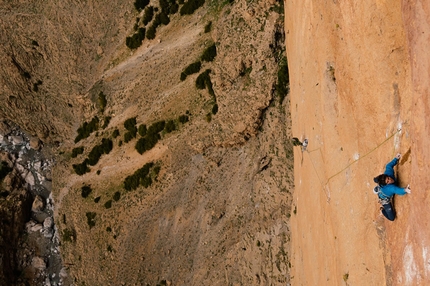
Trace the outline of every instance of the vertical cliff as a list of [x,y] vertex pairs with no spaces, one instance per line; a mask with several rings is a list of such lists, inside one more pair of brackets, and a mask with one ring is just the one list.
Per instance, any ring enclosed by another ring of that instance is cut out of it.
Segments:
[[[290,69],[292,130],[294,136],[309,139],[309,146],[305,152],[295,150],[295,190],[292,220],[293,285],[414,285],[428,282],[428,256],[425,206],[427,202],[426,157],[428,153],[425,142],[428,135],[426,94],[428,90],[428,55],[424,44],[428,38],[428,6],[420,1],[389,2],[385,1],[362,1],[358,3],[339,1],[293,1],[286,1],[286,43]],[[373,177],[383,172],[385,164],[398,152],[404,154],[396,170],[402,187],[411,182],[412,194],[395,198],[397,220],[391,223],[381,216],[376,196],[372,193]]]

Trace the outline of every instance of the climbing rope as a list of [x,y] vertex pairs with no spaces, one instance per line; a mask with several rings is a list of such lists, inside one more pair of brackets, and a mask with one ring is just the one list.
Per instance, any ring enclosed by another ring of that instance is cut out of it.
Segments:
[[402,131],[400,127],[396,132],[393,133],[383,141],[375,147],[366,153],[362,156],[348,164],[343,168],[328,178],[324,184],[320,177],[315,166],[314,159],[313,161],[310,154],[314,152],[319,150],[321,154],[321,148],[319,148],[312,150],[307,150],[301,151],[307,153],[310,161],[318,178],[327,198],[327,202],[331,201],[330,200],[330,192],[328,188],[328,185],[331,180],[342,173],[347,169],[360,160],[368,156],[387,142],[394,137],[394,136]]

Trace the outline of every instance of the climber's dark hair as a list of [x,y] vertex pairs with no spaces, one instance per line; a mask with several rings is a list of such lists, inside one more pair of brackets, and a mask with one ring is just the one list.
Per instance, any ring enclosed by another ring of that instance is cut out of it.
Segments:
[[374,182],[378,184],[380,186],[385,186],[386,184],[386,178],[390,176],[383,174],[381,174],[374,178]]

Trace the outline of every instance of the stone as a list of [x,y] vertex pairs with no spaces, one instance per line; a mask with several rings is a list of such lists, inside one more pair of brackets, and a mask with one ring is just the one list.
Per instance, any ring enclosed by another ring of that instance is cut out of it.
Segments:
[[43,223],[43,227],[46,229],[50,229],[53,225],[53,219],[52,217],[47,217],[44,221]]
[[46,264],[43,258],[41,257],[36,256],[34,257],[33,257],[31,266],[39,270],[45,270],[46,268]]
[[19,145],[23,144],[24,141],[22,136],[16,135],[12,135],[14,136],[10,136],[11,141],[13,145]]
[[39,150],[41,146],[41,144],[40,140],[36,137],[31,137],[30,139],[30,143],[29,143],[31,148],[35,150]]
[[44,204],[43,200],[40,196],[36,196],[33,202],[32,207],[32,212],[39,212],[43,210],[44,208]]
[[35,182],[35,179],[32,173],[30,172],[28,172],[24,179],[25,179],[25,180],[30,186],[34,186]]
[[[37,223],[42,224],[49,215],[45,212],[41,211],[39,212],[34,212],[32,217]],[[41,225],[41,229],[44,227]]]

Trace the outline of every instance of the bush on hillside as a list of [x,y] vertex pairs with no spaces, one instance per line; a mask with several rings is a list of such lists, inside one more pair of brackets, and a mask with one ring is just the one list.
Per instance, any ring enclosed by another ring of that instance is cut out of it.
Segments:
[[90,186],[86,186],[86,185],[82,187],[81,190],[81,195],[83,198],[87,198],[92,191],[91,187]]
[[201,57],[201,60],[204,61],[208,62],[212,62],[216,56],[217,55],[216,46],[214,43],[213,45],[212,45],[205,49]]
[[137,33],[134,33],[131,37],[127,37],[126,40],[126,46],[131,49],[136,49],[141,46],[142,42],[145,38],[146,30],[145,28],[138,28],[137,31]]
[[205,25],[204,29],[204,33],[207,33],[211,31],[212,27],[212,22],[210,21]]
[[111,119],[111,116],[107,116],[104,118],[104,122],[102,127],[104,130],[107,126],[108,127],[109,124]]
[[138,131],[139,135],[143,137],[144,136],[146,135],[147,131],[147,126],[145,124],[141,124],[138,129]]
[[87,221],[88,226],[89,224],[90,229],[95,226],[96,222],[95,220],[96,216],[96,213],[94,212],[88,212],[86,213]]
[[112,134],[113,139],[114,138],[117,138],[120,134],[118,129],[115,129]]
[[87,165],[87,159],[86,159],[80,164],[73,164],[72,166],[74,170],[77,175],[83,175],[91,170],[89,168]]
[[103,113],[107,104],[107,102],[106,95],[102,92],[100,92],[98,96],[98,102],[100,111]]
[[289,72],[287,59],[284,56],[281,60],[278,72],[278,81],[275,88],[280,101],[281,104],[288,92],[289,78]]
[[114,201],[118,201],[120,199],[121,195],[121,193],[117,191],[118,192],[115,192],[114,196],[113,194],[113,199]]
[[183,124],[189,121],[189,117],[186,115],[181,115],[178,117],[178,121]]
[[[136,171],[131,175],[127,177],[124,181],[124,187],[128,192],[137,188],[142,184],[145,188],[150,185],[149,181],[148,179],[147,179],[150,173],[150,169],[154,166],[154,162],[151,162],[146,164],[141,168]],[[153,180],[150,180],[151,184]]]
[[183,81],[185,80],[187,76],[195,73],[199,72],[201,68],[201,62],[199,61],[197,62],[195,62],[187,66],[181,74],[180,80]]
[[78,155],[83,154],[84,150],[84,148],[82,145],[81,147],[77,147],[72,149],[72,153],[71,156],[72,158],[76,158]]
[[149,4],[150,0],[135,0],[134,5],[137,10],[140,11],[142,10]]
[[151,40],[155,38],[156,32],[156,26],[153,24],[147,29],[146,34],[146,38],[149,40]]
[[0,165],[0,182],[4,180],[3,179],[14,169],[8,166],[7,162],[2,161]]
[[103,138],[101,144],[93,147],[88,156],[87,163],[92,166],[96,165],[103,154],[109,154],[113,147],[113,141],[109,139]]
[[214,104],[212,108],[212,114],[215,115],[217,114],[218,110],[218,105],[216,104]]
[[169,120],[165,125],[164,130],[165,133],[169,133],[175,130],[176,130],[176,126],[174,121],[173,120]]
[[142,20],[143,25],[145,25],[145,26],[153,19],[154,13],[154,8],[153,6],[149,6],[145,8],[144,14]]
[[188,1],[184,3],[180,10],[180,15],[190,15],[194,13],[197,9],[204,5],[205,1],[206,0],[188,0]]
[[77,131],[78,133],[77,137],[75,138],[74,142],[77,143],[81,140],[86,138],[90,136],[90,134],[98,129],[99,125],[99,120],[97,116],[96,116],[89,122],[84,122],[81,127],[79,127]]

